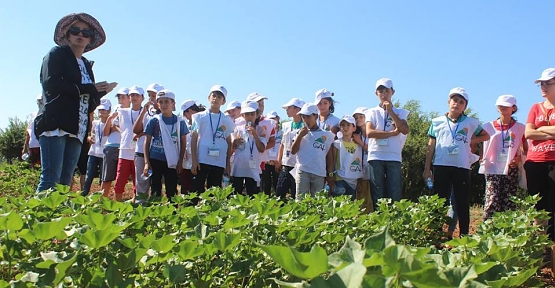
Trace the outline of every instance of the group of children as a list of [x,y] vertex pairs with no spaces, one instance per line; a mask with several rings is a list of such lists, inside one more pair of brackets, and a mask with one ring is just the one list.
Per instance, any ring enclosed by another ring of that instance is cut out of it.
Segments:
[[[174,93],[157,84],[150,84],[147,89],[148,100],[143,107],[145,97],[143,88],[135,86],[117,91],[118,107],[114,108],[105,96],[98,108],[98,120],[93,121],[89,139],[91,145],[83,194],[87,195],[97,167],[101,167],[102,188],[108,197],[114,180],[115,200],[121,200],[125,185],[131,176],[137,202],[144,201],[149,195],[160,196],[162,191],[162,176],[165,180],[165,192],[169,199],[177,193],[178,176],[180,177],[181,193],[202,192],[211,187],[221,187],[223,177],[229,177],[235,193],[255,194],[261,191],[269,193],[273,190],[280,199],[300,199],[308,194],[313,195],[328,185],[330,195],[346,195],[354,199],[364,199],[364,207],[371,212],[379,198],[390,198],[398,201],[401,197],[401,154],[409,128],[407,121],[409,111],[392,106],[391,98],[395,92],[391,79],[383,78],[376,82],[376,95],[380,103],[374,108],[359,107],[351,114],[339,118],[333,115],[335,107],[334,94],[326,89],[316,91],[314,102],[306,102],[298,98],[292,98],[282,106],[290,120],[281,123],[275,110],[264,116],[264,102],[268,98],[257,93],[250,94],[244,102],[232,101],[222,110],[227,101],[227,90],[221,84],[210,88],[206,109],[191,99],[182,103],[179,116],[172,113],[176,108]],[[484,141],[480,172],[487,175],[485,217],[512,205],[505,192],[507,184],[513,189],[518,161],[527,148],[524,138],[524,126],[511,116],[517,111],[516,98],[511,95],[501,95],[496,103],[501,117],[483,125],[464,114],[470,98],[463,88],[458,87],[451,90],[448,96],[448,113],[432,120],[428,133],[429,139],[423,178],[434,180],[434,189],[442,198],[455,200],[461,234],[468,234],[469,218],[469,179],[473,145]]]

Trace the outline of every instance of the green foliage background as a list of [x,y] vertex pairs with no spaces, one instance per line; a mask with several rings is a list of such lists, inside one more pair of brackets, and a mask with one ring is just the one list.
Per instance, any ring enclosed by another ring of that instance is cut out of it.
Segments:
[[2,160],[11,163],[16,159],[17,159],[21,156],[21,152],[25,141],[25,133],[27,127],[27,123],[15,117],[16,118],[9,118],[8,128],[2,129],[0,127],[0,156]]

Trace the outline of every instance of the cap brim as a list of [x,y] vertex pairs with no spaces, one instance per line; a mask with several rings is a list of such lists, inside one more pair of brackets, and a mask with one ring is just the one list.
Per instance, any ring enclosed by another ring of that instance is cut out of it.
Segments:
[[514,104],[508,102],[500,101],[501,102],[496,102],[496,106],[511,107],[515,106],[514,105]]
[[552,78],[540,78],[534,81],[535,84],[537,84],[541,82],[548,81],[555,78],[555,77],[550,77]]
[[242,108],[241,110],[241,114],[253,112],[256,112],[257,110],[250,108]]
[[104,105],[101,105],[97,106],[97,109],[100,110],[110,110],[111,107],[108,107]]

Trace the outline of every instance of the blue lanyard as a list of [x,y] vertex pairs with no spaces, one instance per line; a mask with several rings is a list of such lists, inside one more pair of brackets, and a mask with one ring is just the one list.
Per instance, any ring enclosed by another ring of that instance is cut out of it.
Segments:
[[210,124],[213,137],[213,145],[215,145],[215,142],[217,130],[219,127],[220,122],[222,113],[221,114],[221,110],[219,113],[218,123],[217,121],[216,131],[213,130],[215,130],[213,126],[212,117],[210,111],[209,114]]
[[99,121],[97,127],[97,133],[99,136],[98,135],[99,141],[99,146],[101,146],[102,138],[102,134],[100,128],[100,127],[102,123],[102,122]]
[[[329,117],[330,117],[331,113],[329,114],[325,117],[325,118],[323,122],[320,121],[320,115],[318,115],[318,127],[322,129],[323,130],[325,130],[325,128],[327,125],[327,123],[326,122]],[[323,123],[323,127],[319,126],[322,124],[320,123]]]
[[387,124],[388,120],[387,122],[389,116],[387,110],[384,109],[384,125],[383,129],[384,133],[386,130]]
[[255,141],[254,140],[254,135],[251,141],[251,137],[250,136],[247,140],[250,142],[252,142],[250,146],[250,150],[251,158],[253,158],[253,153]]
[[448,126],[451,133],[452,139],[453,144],[455,141],[455,135],[458,129],[460,123],[461,122],[457,121],[457,126],[456,126],[454,131],[452,130],[450,122],[451,122],[447,116],[445,116],[447,121]]
[[502,140],[501,142],[503,150],[504,150],[505,146],[504,148],[505,137],[508,136],[510,131],[509,130],[511,126],[512,120],[512,118],[511,118],[507,127],[506,133],[504,133],[503,126],[503,125],[500,119],[499,123],[500,121],[501,136]]

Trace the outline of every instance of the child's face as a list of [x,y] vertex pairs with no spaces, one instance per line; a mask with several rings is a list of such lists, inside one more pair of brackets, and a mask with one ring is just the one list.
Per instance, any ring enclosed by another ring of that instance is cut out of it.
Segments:
[[156,99],[156,92],[152,91],[147,91],[149,99],[149,103],[150,101],[153,105],[155,109],[159,109]]
[[295,106],[288,106],[286,109],[287,116],[290,117],[294,117],[300,110],[301,109]]
[[159,98],[157,101],[159,107],[163,114],[164,113],[170,113],[174,110],[175,106],[175,102],[173,99],[167,98],[163,97],[165,98]]
[[356,122],[356,126],[359,127],[364,126],[366,121],[365,120],[365,116],[366,115],[357,113],[352,117],[354,117]]
[[341,121],[340,124],[340,130],[344,136],[351,137],[353,132],[355,131],[356,127],[352,124],[346,121]]
[[380,101],[380,103],[382,103],[386,101],[391,103],[391,99],[394,93],[394,89],[392,88],[387,88],[383,86],[379,86],[381,87],[378,87],[375,93],[378,98]]
[[319,108],[320,113],[327,112],[329,112],[331,105],[332,104],[330,100],[326,99],[321,99],[321,101],[317,104],[318,110]]
[[218,93],[212,92],[208,97],[208,99],[210,103],[211,106],[214,107],[218,108],[225,104],[226,101],[224,97]]
[[310,128],[315,126],[316,124],[318,115],[314,114],[310,114],[312,115],[301,115],[302,119],[302,121],[306,124],[304,125]]
[[454,95],[449,99],[448,103],[449,109],[453,114],[458,115],[464,112],[466,108],[467,104],[465,99],[461,96],[457,95]]
[[245,113],[241,113],[242,117],[245,119],[245,123],[252,122],[250,123],[254,123],[257,117],[257,113],[255,112],[247,112]]
[[101,109],[99,109],[97,114],[99,118],[104,119],[105,119],[109,116],[110,112],[109,110]]
[[261,100],[260,100],[257,102],[259,106],[258,105],[258,110],[261,112],[259,113],[263,115],[264,111],[264,99],[263,99]]
[[129,96],[127,95],[122,94],[118,95],[118,104],[119,104],[123,107],[128,107],[130,105],[131,101]]
[[544,81],[540,82],[540,87],[542,95],[542,97],[555,96],[555,78],[547,81]]
[[131,103],[134,105],[140,105],[144,99],[144,96],[140,94],[135,93],[131,93],[133,94],[130,94]]
[[228,111],[229,115],[232,119],[236,119],[237,118],[241,115],[240,110],[240,108],[238,107],[235,108]]
[[511,117],[516,108],[515,106],[511,107],[500,106],[498,105],[497,107],[499,114],[505,117]]

